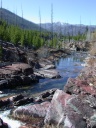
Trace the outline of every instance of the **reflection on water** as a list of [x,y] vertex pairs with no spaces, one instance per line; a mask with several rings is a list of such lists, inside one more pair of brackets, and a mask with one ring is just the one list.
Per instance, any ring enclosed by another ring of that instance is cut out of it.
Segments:
[[[56,88],[63,89],[64,86],[69,77],[73,77],[72,78],[76,77],[82,68],[81,64],[83,63],[83,60],[86,56],[86,54],[81,54],[77,53],[79,54],[73,54],[73,55],[66,58],[62,58],[55,63],[57,69],[61,76],[61,78],[59,79],[41,79],[40,78],[39,83],[35,84],[30,87],[27,86],[27,87],[17,89],[13,90],[8,89],[8,90],[5,91],[7,95],[11,95],[19,93],[24,93],[29,95],[32,94],[39,93],[48,89]],[[7,115],[10,113],[10,110],[9,110],[2,112],[1,110],[0,115],[0,116],[5,122],[9,124],[11,128],[18,128],[23,124],[20,122],[15,120],[9,119]],[[5,95],[3,94],[1,95],[0,96],[1,97]]]
[[24,88],[26,87],[22,88],[21,88],[13,90],[9,91],[11,90],[6,90],[6,92],[10,94],[14,94],[21,93],[21,92],[27,94],[32,94],[39,93],[48,89],[56,88],[63,89],[64,86],[69,77],[73,77],[72,78],[76,77],[82,68],[81,64],[82,64],[84,59],[86,56],[87,55],[83,53],[79,54],[81,53],[77,53],[67,57],[68,58],[62,58],[55,62],[56,67],[61,76],[61,78],[59,79],[47,79],[49,78],[44,79],[40,79],[39,82],[40,83],[35,84],[30,87],[31,86]]

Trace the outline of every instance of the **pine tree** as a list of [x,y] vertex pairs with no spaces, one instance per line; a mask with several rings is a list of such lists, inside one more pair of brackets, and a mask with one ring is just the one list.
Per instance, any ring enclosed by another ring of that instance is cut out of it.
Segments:
[[0,45],[0,61],[2,61],[2,51],[3,53],[2,45]]

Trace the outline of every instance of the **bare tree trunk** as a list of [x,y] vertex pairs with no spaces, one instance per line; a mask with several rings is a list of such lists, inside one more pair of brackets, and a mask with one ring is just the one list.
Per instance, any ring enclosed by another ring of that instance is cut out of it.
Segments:
[[39,26],[40,36],[40,40],[41,38],[41,12],[39,7]]
[[52,46],[53,44],[53,37],[54,39],[53,34],[54,34],[53,31],[53,4],[51,4],[51,27],[52,39]]
[[15,24],[17,27],[17,10],[16,8],[15,20]]
[[2,19],[2,0],[1,1],[1,21]]
[[23,24],[24,24],[23,15],[23,9],[21,4],[21,9],[22,17],[22,29],[24,29],[24,25]]

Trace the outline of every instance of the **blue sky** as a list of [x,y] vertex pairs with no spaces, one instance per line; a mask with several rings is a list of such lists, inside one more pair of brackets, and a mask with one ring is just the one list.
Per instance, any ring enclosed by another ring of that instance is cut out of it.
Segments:
[[51,4],[53,4],[53,21],[56,22],[61,22],[68,23],[66,22],[73,24],[80,24],[80,20],[81,18],[81,23],[87,25],[96,25],[96,0],[2,0],[2,7],[7,9],[13,12],[16,12],[17,9],[17,14],[20,16],[22,16],[21,5],[23,9],[23,14],[24,18],[36,23],[39,23],[39,9],[40,7],[41,17],[41,22],[43,23],[47,22],[51,22]]

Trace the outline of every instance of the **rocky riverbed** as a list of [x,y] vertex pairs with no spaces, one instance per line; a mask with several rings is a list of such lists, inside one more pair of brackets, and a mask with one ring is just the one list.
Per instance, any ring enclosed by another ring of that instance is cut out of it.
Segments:
[[[61,77],[57,70],[55,68],[55,64],[53,63],[61,57],[65,57],[71,53],[67,50],[60,50],[44,48],[40,49],[37,51],[33,49],[24,48],[20,46],[20,47],[15,46],[15,45],[8,42],[0,41],[0,42],[2,45],[2,61],[0,64],[0,94],[2,94],[4,93],[6,89],[10,91],[10,89],[12,90],[18,88],[18,87],[21,88],[25,86],[35,84],[33,83],[38,83],[40,78],[44,79],[46,78],[53,79],[57,78],[56,79]],[[25,104],[33,103],[31,104],[41,103],[45,101],[51,101],[51,100],[56,89],[55,89],[44,92],[37,97],[33,97],[25,95],[20,94],[11,96],[4,97],[0,98],[0,106],[1,110],[5,110],[14,108],[16,106],[27,105]],[[1,118],[1,126],[5,127],[5,124],[7,128],[7,124],[2,122],[4,121]]]
[[8,88],[11,89],[15,88],[19,86],[23,86],[32,84],[33,83],[38,82],[40,78],[52,78],[50,79],[56,78],[60,78],[60,76],[56,69],[55,68],[54,61],[59,59],[61,56],[65,57],[70,54],[70,51],[63,49],[65,50],[59,50],[46,48],[44,47],[36,51],[37,50],[25,48],[18,46],[17,48],[15,45],[8,42],[2,42],[2,61],[0,64],[0,90]]
[[[96,126],[96,90],[95,86],[96,82],[96,61],[94,61],[94,67],[91,66],[87,64],[87,68],[86,66],[81,72],[78,77],[74,78],[69,78],[65,86],[64,85],[64,90],[62,90],[56,89],[51,101],[46,101],[42,103],[38,104],[31,105],[15,108],[17,109],[12,110],[11,115],[14,118],[24,121],[29,120],[29,124],[27,121],[27,127],[32,127],[40,128],[47,127],[48,125],[51,127],[50,125],[54,125],[55,127],[57,126],[61,128],[95,128]],[[30,120],[35,120],[33,124],[35,123],[36,124],[32,126]]]
[[[31,91],[35,89],[32,89],[26,93],[20,92],[23,94],[19,94],[19,93],[14,95],[14,93],[13,93],[13,97],[11,93],[14,92],[10,90],[10,92],[11,92],[9,96],[1,98],[1,108],[2,112],[4,110],[5,112],[3,113],[7,113],[7,110],[10,109],[12,110],[11,113],[10,117],[16,119],[18,119],[17,118],[25,123],[26,123],[26,125],[21,127],[24,127],[40,127],[42,128],[44,125],[44,116],[43,118],[41,114],[38,119],[38,115],[36,113],[40,114],[38,113],[40,112],[42,114],[47,112],[48,105],[50,105],[54,94],[56,92],[57,88],[53,89],[42,92],[37,95],[32,96]],[[78,75],[79,69],[77,73],[76,69],[77,71],[77,67],[81,69],[79,65],[81,64],[80,60],[78,60],[78,56],[79,58],[80,56],[82,61],[82,55],[79,53],[75,55],[71,57],[65,58],[60,59],[60,63],[58,66],[58,60],[57,63],[54,65],[58,68],[57,69],[62,77],[56,80],[54,78],[53,80],[49,79],[54,82],[55,82],[54,84],[56,85],[57,83],[58,82],[62,84],[62,89],[63,89],[65,78],[65,76],[71,77],[72,76],[73,78]],[[17,108],[19,109],[20,108],[25,110],[25,108],[28,113],[30,107],[31,108],[33,106],[35,106],[31,109],[30,114],[29,118],[28,116],[26,118],[25,116],[27,113],[25,112],[24,119],[24,120],[14,116],[13,114],[13,110]],[[10,120],[8,118],[6,114],[1,113],[2,116],[0,116],[1,117],[3,117],[5,122],[8,122],[6,123],[10,124]],[[13,120],[13,123],[15,124],[16,128],[20,127],[20,124],[22,124],[23,123],[18,123],[14,122],[16,120]],[[46,86],[50,86],[51,83],[47,84],[48,80],[49,81],[48,79],[47,82],[45,78],[46,83],[44,84],[44,88],[49,88]],[[46,108],[46,111],[43,112],[44,108]],[[67,72],[63,71],[66,69]],[[56,86],[60,88],[60,84],[59,86]],[[38,111],[38,110],[39,109],[41,111]],[[11,127],[13,128],[12,124]],[[62,67],[63,65],[64,69]],[[17,90],[18,92],[20,91],[18,90]],[[23,107],[20,106],[24,105],[23,106]],[[31,95],[28,94],[30,93]],[[45,105],[44,107],[42,106]],[[77,59],[77,63],[76,61]],[[1,95],[3,95],[2,93]],[[38,108],[42,108],[40,109]],[[5,119],[6,117],[6,121]],[[18,125],[16,125],[17,123]],[[38,87],[39,89],[39,86]],[[21,107],[18,107],[19,106]],[[30,118],[32,119],[29,119]]]
[[[19,121],[23,122],[22,126],[19,125],[17,128],[47,128],[52,126],[56,127],[65,128],[95,128],[96,126],[96,87],[95,89],[96,81],[96,58],[95,58],[90,56],[86,61],[86,66],[80,73],[77,77],[69,78],[66,84],[65,85],[63,90],[57,89],[57,88],[45,91],[37,95],[32,96],[22,94],[13,95],[5,97],[0,98],[0,110],[5,111],[9,109],[11,113],[7,115],[12,119],[21,120]],[[59,75],[58,70],[55,69],[55,66],[54,61],[63,56],[64,57],[69,54],[68,51],[58,50],[51,49],[50,52],[50,56],[46,49],[43,49],[46,51],[40,50],[43,52],[37,51],[35,53],[31,51],[27,54],[27,62],[12,62],[11,64],[7,63],[1,65],[0,72],[1,76],[0,93],[3,93],[3,89],[8,88],[12,90],[12,89],[17,87],[18,86],[24,86],[31,83],[36,82],[41,78],[50,78],[48,79],[56,78],[60,78],[60,73]],[[0,126],[6,128],[10,127],[1,118],[0,121]],[[44,53],[48,54],[47,58],[46,58]],[[43,59],[42,57],[43,54]]]

